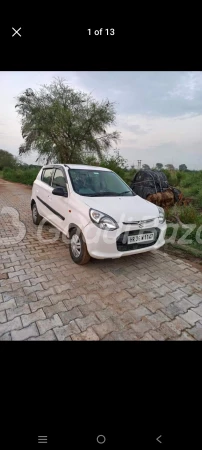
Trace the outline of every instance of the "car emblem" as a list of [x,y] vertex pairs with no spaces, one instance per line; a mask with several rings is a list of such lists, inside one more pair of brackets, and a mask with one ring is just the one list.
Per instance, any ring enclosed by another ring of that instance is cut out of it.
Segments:
[[143,227],[143,223],[144,222],[140,221],[138,223],[139,228],[142,228]]

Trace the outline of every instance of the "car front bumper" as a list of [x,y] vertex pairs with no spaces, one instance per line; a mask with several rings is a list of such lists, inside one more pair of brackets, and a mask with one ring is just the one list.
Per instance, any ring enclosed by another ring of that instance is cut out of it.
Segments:
[[[96,259],[117,258],[124,256],[132,255],[158,249],[165,244],[165,237],[167,226],[165,221],[162,225],[159,223],[158,219],[155,219],[151,227],[146,226],[140,230],[137,226],[124,225],[113,231],[105,231],[100,229],[91,222],[84,228],[83,232],[89,254]],[[154,231],[155,238],[153,242],[148,242],[146,243],[127,245],[127,236],[129,235],[153,232]],[[120,243],[122,242],[122,238],[125,239],[126,244]]]

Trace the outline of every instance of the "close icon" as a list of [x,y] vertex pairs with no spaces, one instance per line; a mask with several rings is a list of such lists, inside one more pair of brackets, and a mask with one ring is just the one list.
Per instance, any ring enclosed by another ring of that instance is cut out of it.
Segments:
[[157,442],[161,444],[163,442],[161,441],[162,435],[160,435],[160,436],[156,438]]
[[21,37],[21,34],[18,32],[21,30],[21,26],[17,31],[13,26],[12,29],[14,32],[12,35],[13,38],[16,34],[17,35],[20,37]]

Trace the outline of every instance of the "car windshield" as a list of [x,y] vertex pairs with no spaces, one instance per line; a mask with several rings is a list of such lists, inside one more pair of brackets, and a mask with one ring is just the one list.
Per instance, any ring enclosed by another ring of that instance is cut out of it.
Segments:
[[76,193],[83,196],[100,197],[125,196],[133,196],[135,195],[129,186],[117,175],[114,172],[102,170],[76,169],[69,169],[69,173],[73,188]]

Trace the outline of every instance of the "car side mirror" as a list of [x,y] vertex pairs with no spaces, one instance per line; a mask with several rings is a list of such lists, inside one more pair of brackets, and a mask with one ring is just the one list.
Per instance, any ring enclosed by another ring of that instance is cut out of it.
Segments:
[[59,196],[68,197],[68,193],[64,190],[65,189],[61,187],[57,187],[53,189],[52,194],[55,195]]

